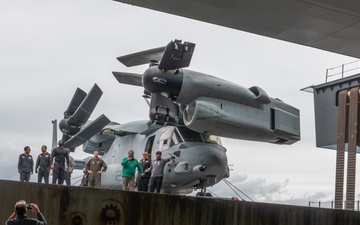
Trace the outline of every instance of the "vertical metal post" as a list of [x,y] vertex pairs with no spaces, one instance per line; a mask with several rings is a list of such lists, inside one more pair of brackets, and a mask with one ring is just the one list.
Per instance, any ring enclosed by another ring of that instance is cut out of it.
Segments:
[[342,64],[342,79],[344,76],[344,64]]
[[337,147],[336,166],[335,189],[335,209],[342,209],[343,207],[343,197],[344,175],[344,163],[345,143],[346,121],[346,111],[347,90],[344,90],[339,92],[338,97],[338,116],[337,139]]
[[349,114],[348,135],[348,151],[347,170],[347,174],[346,205],[346,210],[354,210],[355,204],[354,199],[355,201],[355,186],[356,164],[356,154],[357,138],[358,116],[358,107],[359,91],[359,87],[355,87],[350,90],[349,105],[349,109],[348,116]]

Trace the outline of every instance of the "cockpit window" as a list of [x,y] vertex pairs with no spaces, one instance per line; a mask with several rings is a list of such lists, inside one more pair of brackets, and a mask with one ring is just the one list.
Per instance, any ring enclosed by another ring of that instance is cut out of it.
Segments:
[[221,144],[220,138],[216,136],[207,134],[202,134],[198,132],[191,130],[184,126],[178,126],[177,128],[184,141],[189,142],[201,142],[210,143]]
[[205,142],[208,143],[212,143],[222,145],[221,140],[218,136],[205,134],[202,134],[203,137]]
[[172,126],[168,126],[163,128],[159,141],[159,151],[163,151],[171,147],[172,146],[182,142],[201,142],[218,144],[222,145],[219,137],[213,135],[203,134],[191,130],[184,126],[177,126],[176,128]]
[[164,127],[162,131],[162,133],[160,137],[159,144],[159,150],[161,151],[165,150],[169,148],[171,143],[173,143],[173,141],[171,139],[173,133],[174,127],[170,126],[168,127]]
[[203,142],[203,140],[200,133],[193,131],[189,129],[184,126],[179,126],[177,127],[181,135],[185,142]]

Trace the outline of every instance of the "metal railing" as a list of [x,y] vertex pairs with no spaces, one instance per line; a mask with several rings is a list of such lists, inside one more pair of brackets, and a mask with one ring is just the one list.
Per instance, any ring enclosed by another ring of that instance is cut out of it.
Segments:
[[327,83],[329,80],[329,78],[333,78],[333,80],[334,80],[346,77],[346,76],[350,76],[355,74],[360,73],[360,60],[357,60],[352,62],[344,64],[343,64],[339,66],[331,68],[328,68],[326,71],[326,77],[325,82]]
[[[315,201],[309,201],[309,205],[307,206],[312,207],[325,208],[329,208],[334,209],[334,201],[326,202],[327,201],[321,202],[323,201],[319,201],[313,202]],[[360,211],[360,200],[354,202],[354,211]],[[342,209],[345,209],[346,207],[346,201],[343,201],[343,204]]]

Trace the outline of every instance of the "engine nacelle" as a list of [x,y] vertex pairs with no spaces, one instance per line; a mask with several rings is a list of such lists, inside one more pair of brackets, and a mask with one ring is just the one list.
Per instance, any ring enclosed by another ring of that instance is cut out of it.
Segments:
[[[59,124],[59,128],[64,134],[69,136],[69,138],[71,137],[80,131],[80,127],[78,126],[70,126],[68,123],[68,118],[64,119],[62,119]],[[66,141],[65,139],[64,141]]]
[[[192,130],[202,133],[208,133],[224,137],[281,144],[292,144],[300,139],[300,122],[298,110],[278,100],[270,99],[270,104],[263,104],[262,107],[254,107],[224,100],[205,97],[202,97],[195,100],[185,108],[183,117],[185,125]],[[289,107],[288,111],[285,110]],[[268,102],[266,99],[264,102]]]

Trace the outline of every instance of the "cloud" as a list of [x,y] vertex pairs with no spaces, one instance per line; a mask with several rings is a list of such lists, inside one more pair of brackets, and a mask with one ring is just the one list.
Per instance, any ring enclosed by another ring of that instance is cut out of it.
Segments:
[[23,153],[23,149],[25,146],[19,147],[21,146],[16,146],[15,144],[10,142],[5,142],[7,143],[0,144],[0,152],[3,153],[1,158],[2,162],[0,165],[0,179],[13,180],[19,180],[19,176],[17,168],[18,160],[19,155]]
[[286,179],[279,181],[271,182],[264,178],[256,179],[249,179],[246,174],[239,174],[227,179],[233,185],[228,185],[223,181],[216,185],[207,189],[217,197],[226,198],[230,198],[234,196],[238,196],[245,201],[250,201],[283,204],[306,206],[310,205],[311,206],[317,205],[320,200],[321,207],[331,207],[331,202],[333,198],[333,193],[324,191],[320,191],[313,193],[308,193],[306,192],[300,195],[295,195],[290,193],[288,189],[289,184],[291,183],[290,179]]

